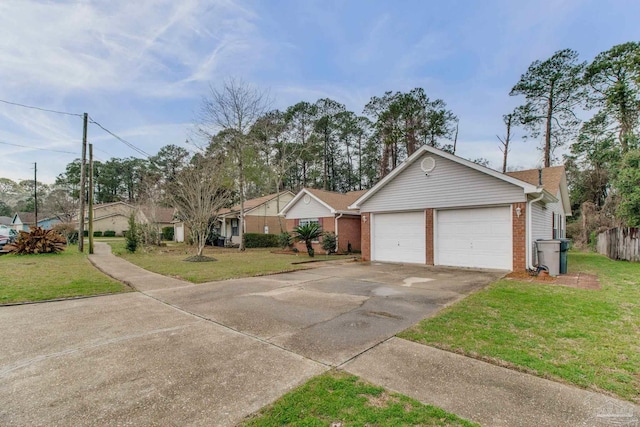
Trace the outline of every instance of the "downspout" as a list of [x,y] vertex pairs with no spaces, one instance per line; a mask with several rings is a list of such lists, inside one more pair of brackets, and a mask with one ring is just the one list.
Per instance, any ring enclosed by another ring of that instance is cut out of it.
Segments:
[[527,258],[527,269],[532,270],[534,267],[532,261],[531,250],[532,252],[532,207],[533,203],[537,202],[543,199],[544,194],[541,189],[541,193],[538,198],[530,200],[527,204],[527,212],[526,210],[527,219],[526,242],[525,255]]
[[336,238],[336,243],[335,250],[337,254],[339,248],[338,239],[338,220],[345,214],[341,213],[339,215],[335,217],[335,227],[334,227]]

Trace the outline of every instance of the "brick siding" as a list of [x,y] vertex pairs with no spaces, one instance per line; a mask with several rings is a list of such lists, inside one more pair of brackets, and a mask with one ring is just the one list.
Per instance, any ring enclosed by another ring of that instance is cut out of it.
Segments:
[[[512,206],[512,216],[513,254],[513,264],[512,268],[514,272],[520,272],[525,271],[527,267],[526,254],[526,220],[528,213],[526,211],[527,203],[514,203]],[[520,208],[520,217],[517,216],[517,208]]]

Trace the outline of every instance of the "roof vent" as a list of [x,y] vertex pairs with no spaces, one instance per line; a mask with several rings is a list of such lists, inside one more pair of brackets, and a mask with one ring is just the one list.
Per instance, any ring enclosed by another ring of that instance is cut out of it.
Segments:
[[432,157],[425,157],[421,162],[420,166],[422,171],[426,173],[428,173],[434,170],[436,165],[435,159]]

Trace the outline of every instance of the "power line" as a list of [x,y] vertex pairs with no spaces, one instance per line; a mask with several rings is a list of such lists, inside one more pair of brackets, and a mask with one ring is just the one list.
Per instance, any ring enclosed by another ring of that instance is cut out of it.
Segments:
[[77,155],[78,153],[71,152],[69,151],[59,150],[44,148],[29,146],[10,143],[4,141],[0,141],[0,144],[8,145],[18,147],[27,148],[35,150],[46,151],[61,153]]
[[47,112],[64,115],[81,117],[84,115],[80,114],[61,111],[49,109],[33,106],[17,103],[5,100],[0,99],[0,102],[7,104],[21,107],[31,109]]
[[90,117],[90,123],[94,124],[121,142],[126,145],[133,150],[144,156],[148,158],[152,156],[136,146],[117,135]]

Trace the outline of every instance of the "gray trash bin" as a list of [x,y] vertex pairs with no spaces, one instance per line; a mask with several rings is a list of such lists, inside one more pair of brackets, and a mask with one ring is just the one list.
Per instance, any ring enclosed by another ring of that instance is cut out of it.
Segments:
[[560,250],[561,240],[537,240],[536,242],[538,257],[538,265],[547,267],[550,276],[558,276],[560,272]]

